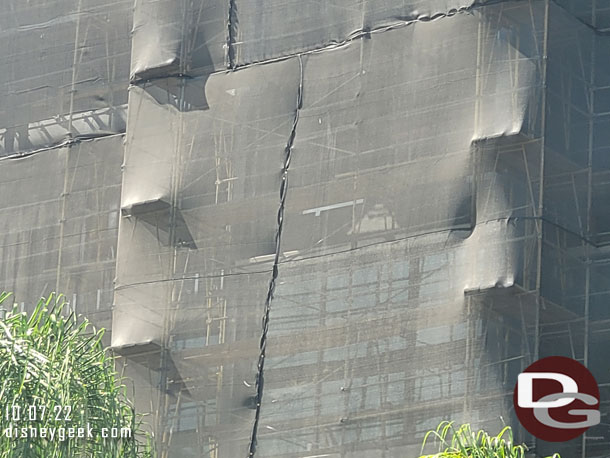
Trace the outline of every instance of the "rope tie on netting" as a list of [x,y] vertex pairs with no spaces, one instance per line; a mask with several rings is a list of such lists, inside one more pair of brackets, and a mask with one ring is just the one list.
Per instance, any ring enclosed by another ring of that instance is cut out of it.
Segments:
[[265,302],[265,307],[262,322],[262,332],[259,345],[260,352],[257,365],[256,386],[256,409],[254,423],[251,437],[249,447],[248,457],[254,457],[256,451],[258,426],[259,426],[264,384],[264,368],[267,344],[271,306],[274,294],[279,271],[278,267],[281,255],[281,240],[283,231],[285,206],[288,188],[288,173],[291,161],[292,152],[296,135],[296,131],[303,99],[303,66],[302,57],[299,55],[300,79],[297,95],[297,103],[291,131],[284,152],[284,161],[281,173],[280,193],[280,200],[277,215],[277,227],[275,235],[275,253],[271,279],[269,285]]

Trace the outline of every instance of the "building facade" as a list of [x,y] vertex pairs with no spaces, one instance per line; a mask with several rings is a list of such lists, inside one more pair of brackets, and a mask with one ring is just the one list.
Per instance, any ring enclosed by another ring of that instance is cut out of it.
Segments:
[[[610,5],[598,0],[428,1],[173,1],[9,0],[0,16],[0,32],[5,38],[0,75],[0,289],[11,290],[22,307],[53,291],[65,292],[72,308],[109,331],[111,345],[133,383],[133,397],[155,432],[161,457],[401,458],[418,456],[424,434],[446,418],[495,431],[507,424],[540,455],[558,450],[564,457],[602,458],[610,451],[610,365],[604,353],[610,337]],[[538,358],[553,355],[570,356],[590,367],[602,391],[602,423],[574,441],[554,445],[535,440],[520,428],[511,403],[516,375]]]

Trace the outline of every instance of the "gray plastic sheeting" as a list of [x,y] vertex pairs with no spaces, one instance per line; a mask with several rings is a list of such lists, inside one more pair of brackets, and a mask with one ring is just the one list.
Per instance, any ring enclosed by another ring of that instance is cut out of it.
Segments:
[[610,370],[604,351],[609,341],[610,140],[609,39],[603,35],[607,13],[601,2],[530,0],[477,2],[456,0],[412,1],[146,1],[110,3],[63,1],[9,5],[0,17],[0,36],[7,37],[0,121],[0,173],[0,287],[15,291],[18,305],[55,289],[68,292],[72,308],[112,330],[111,342],[135,387],[134,401],[156,433],[160,457],[402,458],[418,455],[423,435],[445,418],[495,430],[511,423],[519,441],[534,442],[519,426],[511,407],[516,375],[537,358],[555,353],[586,362],[601,384],[603,424],[568,444],[536,443],[538,452],[595,458],[605,456],[610,445],[607,423]]
[[3,44],[0,53],[0,156],[26,152],[63,144],[75,138],[86,138],[124,132],[130,48],[131,2],[126,0],[114,1],[81,0],[69,1],[28,1],[11,0],[4,2],[0,16],[0,38]]
[[[608,287],[603,267],[584,268],[589,249],[600,255],[591,205],[603,206],[604,166],[595,175],[587,166],[604,155],[588,88],[597,83],[592,68],[605,68],[594,51],[604,49],[605,40],[558,6],[542,1],[477,5],[437,1],[423,5],[366,3],[314,4],[306,2],[267,4],[224,2],[222,9],[206,3],[163,14],[166,3],[140,3],[131,73],[137,82],[130,95],[112,345],[126,357],[143,398],[153,399],[164,453],[173,456],[256,456],[400,457],[417,455],[423,434],[445,417],[497,429],[506,421],[516,424],[510,405],[515,375],[539,355],[560,353],[586,360],[598,376],[606,365],[594,358],[596,345],[605,338],[603,304],[591,298]],[[565,444],[563,452],[576,457],[583,442]],[[163,44],[157,48],[143,39],[151,33]],[[272,293],[271,308],[264,308],[266,291]],[[208,72],[244,66],[236,72]],[[277,191],[287,189],[285,205]],[[532,439],[516,428],[521,440]]]
[[276,59],[343,43],[373,30],[418,20],[429,20],[469,9],[475,0],[377,1],[347,0],[328,2],[306,2],[297,0],[264,2],[225,0],[205,0],[200,2],[160,0],[145,0],[136,3],[132,63],[132,78],[141,79],[179,74],[192,75],[264,61]]
[[118,232],[121,176],[122,136],[112,137],[78,143],[71,147],[59,148],[22,158],[0,160],[0,193],[2,200],[0,211],[0,283],[5,290],[15,292],[17,304],[31,306],[41,297],[53,291],[64,291],[73,310],[88,317],[98,326],[109,327],[116,257],[116,243]]
[[209,73],[224,67],[228,32],[228,1],[210,0],[203,0],[196,2],[189,0],[143,0],[135,3],[131,73],[132,79],[143,79],[167,76],[171,74],[193,74],[197,72]]

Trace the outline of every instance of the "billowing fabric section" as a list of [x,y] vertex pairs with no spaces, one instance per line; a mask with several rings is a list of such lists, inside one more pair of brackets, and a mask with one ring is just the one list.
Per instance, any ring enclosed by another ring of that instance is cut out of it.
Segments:
[[109,327],[116,259],[116,243],[118,232],[121,176],[122,136],[117,136],[78,143],[69,147],[54,149],[23,158],[0,160],[0,260],[0,288],[15,293],[14,300],[22,307],[32,307],[40,297],[54,291],[66,292],[71,309],[88,317],[97,326]]
[[[534,359],[534,327],[525,324],[534,317],[537,228],[530,220],[538,214],[537,200],[526,191],[537,185],[528,179],[528,171],[539,177],[542,150],[540,116],[542,50],[535,44],[543,29],[542,20],[529,21],[529,7],[517,3],[487,8],[430,23],[419,23],[354,42],[341,50],[313,55],[305,59],[304,103],[300,113],[291,171],[280,279],[270,319],[263,405],[259,430],[259,456],[348,456],[353,457],[418,456],[424,434],[444,417],[501,428],[502,418],[511,419],[512,384],[523,362]],[[433,49],[422,49],[421,43],[434,43]],[[534,11],[543,19],[542,8]],[[513,28],[523,22],[529,27]]]
[[62,1],[30,1],[10,0],[5,3],[0,14],[0,35],[3,45],[0,52],[0,156],[26,152],[66,143],[77,138],[87,138],[124,132],[127,92],[132,2],[127,0],[111,1],[84,0]]
[[169,104],[162,104],[150,93],[158,89],[153,86],[134,87],[131,91],[129,129],[126,145],[122,202],[122,219],[117,270],[116,316],[127,315],[125,319],[117,319],[117,326],[125,325],[125,333],[115,327],[114,340],[116,347],[163,339],[165,317],[161,316],[149,331],[144,326],[134,329],[127,317],[146,317],[152,326],[155,311],[163,316],[167,308],[164,294],[156,295],[160,305],[138,299],[133,295],[156,287],[174,289],[173,280],[198,274],[203,277],[232,274],[236,263],[241,262],[239,274],[247,274],[251,264],[249,259],[273,254],[276,204],[282,150],[290,132],[300,71],[296,61],[288,61],[274,66],[258,67],[230,75],[214,75],[210,78],[183,79],[179,82],[206,96],[207,108],[183,112]]
[[197,2],[190,0],[144,0],[135,2],[133,37],[133,49],[131,65],[131,80],[147,79],[162,76],[185,74],[191,75],[208,73],[225,67],[228,34],[229,0],[202,0]]
[[[251,392],[246,382],[252,379],[252,361],[256,360],[260,310],[257,306],[265,301],[274,250],[274,238],[282,152],[292,127],[301,69],[294,59],[271,66],[256,67],[233,74],[175,80],[180,103],[170,103],[172,87],[148,83],[131,89],[128,133],[126,147],[112,346],[123,355],[132,356],[131,370],[138,366],[161,368],[151,377],[147,377],[135,390],[158,402],[162,429],[185,431],[185,440],[163,442],[162,447],[171,456],[197,444],[198,436],[190,427],[202,428],[232,456],[241,456],[247,445],[253,419]],[[208,413],[206,423],[200,426],[198,414],[207,403],[214,413]],[[181,411],[194,407],[192,420],[184,420]],[[168,387],[150,395],[147,390],[166,383]],[[204,107],[193,102],[205,97]],[[194,449],[203,454],[204,446],[200,444]]]
[[[298,251],[303,256],[343,249],[347,246],[369,244],[422,233],[457,229],[470,233],[478,223],[514,215],[503,210],[490,190],[501,183],[487,181],[483,189],[473,175],[480,163],[487,161],[484,145],[499,141],[508,146],[536,136],[536,124],[539,120],[540,76],[536,50],[529,50],[529,58],[513,46],[510,36],[499,34],[499,29],[524,13],[523,9],[502,9],[489,7],[483,15],[460,15],[452,20],[418,24],[385,33],[368,40],[359,40],[342,49],[305,57],[304,102],[300,114],[290,180],[291,188],[283,247],[290,252]],[[429,42],[434,40],[436,48],[434,60],[430,58],[430,51],[404,44]],[[538,30],[527,30],[513,42],[532,42]],[[488,52],[477,57],[477,38],[479,47]],[[520,62],[514,72],[510,71],[510,62]],[[438,68],[438,59],[444,64],[441,72]],[[482,197],[476,199],[477,187]]]

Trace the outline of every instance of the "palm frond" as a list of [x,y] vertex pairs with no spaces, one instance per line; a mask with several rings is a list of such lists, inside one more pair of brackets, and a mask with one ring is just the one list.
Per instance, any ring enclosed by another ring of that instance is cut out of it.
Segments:
[[[440,423],[436,429],[428,432],[424,438],[421,453],[429,446],[432,438],[438,452],[431,455],[423,455],[419,458],[524,458],[528,450],[526,445],[514,445],[512,429],[508,426],[501,430],[495,437],[482,430],[474,432],[468,423],[455,428],[452,422],[445,421]],[[554,454],[551,458],[560,458],[559,454]]]
[[[54,415],[48,415],[35,424],[36,428],[85,427],[88,423],[93,428],[94,437],[87,440],[52,440],[45,438],[29,438],[14,440],[4,434],[0,435],[0,458],[75,458],[84,457],[149,458],[153,456],[151,435],[143,433],[141,419],[125,395],[124,379],[115,372],[114,358],[108,356],[102,344],[103,330],[97,330],[86,320],[80,320],[72,313],[66,313],[65,302],[62,295],[52,295],[39,301],[31,314],[20,313],[14,306],[0,322],[0,396],[3,408],[38,406],[49,412],[68,406],[73,410],[70,422]],[[104,439],[100,433],[101,428],[132,428],[134,438],[126,440]],[[8,428],[35,426],[24,418],[17,422],[12,416],[0,415],[0,432]],[[0,293],[0,304],[6,303],[11,294]]]

